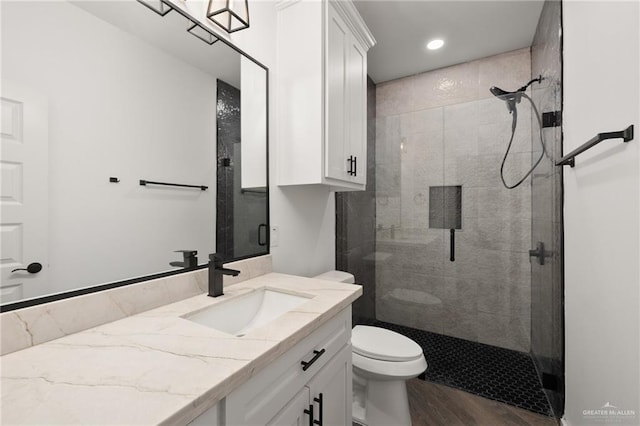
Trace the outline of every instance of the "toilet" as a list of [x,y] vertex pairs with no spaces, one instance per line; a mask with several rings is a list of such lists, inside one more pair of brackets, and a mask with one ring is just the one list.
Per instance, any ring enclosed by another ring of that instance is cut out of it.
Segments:
[[[352,331],[353,397],[353,421],[364,426],[411,426],[411,421],[406,386],[406,380],[417,377],[427,369],[427,364],[421,347],[414,341],[398,333],[382,328],[357,324]],[[347,283],[354,283],[354,275],[340,271],[329,271],[314,278]]]

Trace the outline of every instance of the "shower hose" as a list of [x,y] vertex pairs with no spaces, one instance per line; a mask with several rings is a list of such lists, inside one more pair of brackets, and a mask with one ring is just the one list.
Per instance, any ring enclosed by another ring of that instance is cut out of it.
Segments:
[[531,98],[526,93],[522,92],[521,96],[527,99],[530,103],[535,114],[539,127],[540,142],[542,149],[542,153],[535,163],[530,169],[518,182],[513,185],[507,184],[504,177],[504,169],[505,163],[511,149],[514,138],[517,125],[517,108],[513,108],[512,115],[512,127],[511,136],[504,156],[502,160],[500,171],[500,175],[503,185],[508,189],[513,189],[519,186],[527,179],[542,160],[545,155],[548,156],[543,137],[543,130],[541,118],[535,105]]

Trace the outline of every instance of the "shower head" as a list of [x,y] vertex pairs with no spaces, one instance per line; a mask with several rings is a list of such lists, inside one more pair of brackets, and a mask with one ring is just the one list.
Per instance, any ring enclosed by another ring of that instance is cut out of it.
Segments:
[[507,102],[507,108],[510,113],[514,112],[516,108],[515,104],[520,102],[522,95],[532,83],[536,82],[541,83],[544,78],[540,75],[539,77],[531,80],[525,85],[521,87],[517,90],[513,92],[509,92],[494,86],[489,89],[492,94],[498,98]]
[[514,92],[508,92],[495,86],[494,86],[489,89],[492,94],[497,97],[501,98],[504,96],[512,94]]
[[520,103],[522,93],[524,92],[523,87],[514,92],[508,92],[495,86],[494,86],[489,89],[492,94],[498,98],[502,100],[506,101],[509,113],[512,113],[516,108],[516,103]]

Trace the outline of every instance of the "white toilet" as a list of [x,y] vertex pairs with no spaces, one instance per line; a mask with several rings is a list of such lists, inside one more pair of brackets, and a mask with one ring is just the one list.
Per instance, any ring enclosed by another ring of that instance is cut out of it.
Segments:
[[[425,371],[427,366],[422,349],[416,342],[396,332],[377,327],[358,325],[352,329],[353,395],[353,421],[366,426],[410,426],[411,422],[406,387],[406,380],[416,377]],[[354,275],[339,271],[329,271],[314,278],[350,283],[354,283]]]

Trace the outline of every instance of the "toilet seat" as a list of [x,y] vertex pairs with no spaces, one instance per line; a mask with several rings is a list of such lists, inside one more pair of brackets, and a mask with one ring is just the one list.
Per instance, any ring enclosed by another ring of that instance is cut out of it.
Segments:
[[373,379],[382,381],[405,380],[416,377],[427,369],[427,364],[421,347],[414,341],[398,333],[385,329],[377,327],[357,325],[352,331],[352,362],[355,373],[368,379]]
[[352,340],[353,352],[361,356],[375,360],[391,362],[404,362],[413,361],[423,357],[423,350],[416,342],[400,334],[393,331],[378,327],[356,325],[352,331]]
[[427,364],[426,359],[422,356],[411,361],[397,362],[382,361],[362,356],[352,351],[352,363],[354,371],[354,376],[360,376],[366,379],[373,379],[381,381],[391,381],[406,380],[417,377],[427,369]]

